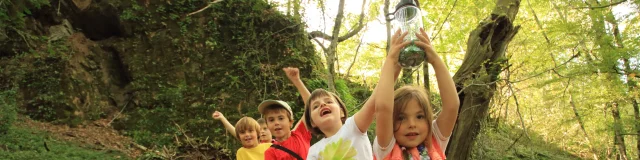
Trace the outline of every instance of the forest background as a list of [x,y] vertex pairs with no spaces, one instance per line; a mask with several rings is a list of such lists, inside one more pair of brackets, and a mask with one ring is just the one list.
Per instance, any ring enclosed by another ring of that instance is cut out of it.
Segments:
[[[359,109],[376,84],[392,27],[384,15],[393,11],[398,0],[217,0],[213,1],[191,0],[0,0],[0,157],[11,159],[181,159],[232,159],[239,143],[226,133],[220,122],[211,119],[210,114],[215,110],[221,110],[232,123],[244,116],[259,117],[256,107],[263,99],[283,99],[294,107],[295,117],[301,117],[303,104],[295,88],[287,81],[281,67],[300,67],[302,79],[309,89],[324,88],[337,92],[345,101],[351,113]],[[640,0],[566,0],[562,1],[518,0],[420,0],[424,26],[438,52],[452,74],[461,100],[459,119],[447,151],[449,159],[640,159],[640,114],[638,108],[638,76],[640,72]],[[427,65],[414,70],[404,70],[397,86],[418,85],[428,89],[435,110],[439,112],[440,100],[433,72]]]

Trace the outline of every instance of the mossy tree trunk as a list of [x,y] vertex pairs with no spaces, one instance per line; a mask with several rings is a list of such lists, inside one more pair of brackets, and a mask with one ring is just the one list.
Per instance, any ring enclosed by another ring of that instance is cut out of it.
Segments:
[[621,121],[621,119],[619,109],[619,105],[616,103],[611,103],[610,105],[612,113],[612,115],[614,119],[614,144],[616,152],[614,152],[616,155],[616,159],[621,160],[619,159],[625,160],[627,159],[626,148],[624,137],[623,133],[624,133],[623,127]]
[[458,120],[451,137],[451,141],[448,146],[447,151],[448,158],[453,159],[469,159],[477,136],[481,128],[481,122],[487,117],[490,101],[496,89],[496,82],[500,73],[502,72],[502,65],[506,63],[505,52],[508,45],[519,30],[519,26],[514,26],[513,23],[520,5],[520,0],[497,0],[496,6],[489,17],[483,20],[469,35],[465,57],[460,68],[453,77],[453,79],[457,87],[461,104],[459,111]]

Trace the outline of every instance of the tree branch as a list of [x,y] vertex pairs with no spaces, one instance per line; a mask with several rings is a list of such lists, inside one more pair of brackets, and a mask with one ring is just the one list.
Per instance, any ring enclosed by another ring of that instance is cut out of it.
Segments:
[[628,0],[622,0],[618,2],[614,2],[607,5],[599,6],[595,6],[579,7],[573,9],[597,9],[609,7],[617,5],[627,1]]
[[440,32],[443,27],[443,26],[446,22],[450,16],[453,10],[456,6],[458,0],[455,0],[453,6],[450,10],[445,19],[440,26],[438,30],[435,35],[434,35],[432,40],[431,40],[432,42],[436,40]]
[[328,49],[329,48],[327,48],[322,44],[324,43],[322,43],[317,39],[312,39],[315,41],[319,44],[325,54],[325,57],[327,53],[326,53]]
[[209,8],[214,5],[214,4],[223,1],[221,0],[216,0],[212,2],[211,2],[206,6],[201,9],[188,14],[185,16],[190,16],[194,14],[196,14],[205,10],[208,8]]
[[363,42],[362,42],[365,36],[365,34],[363,34],[360,39],[360,41],[355,51],[355,54],[352,62],[349,66],[347,70],[346,75],[345,77],[348,78],[350,74],[350,71],[353,66],[355,63],[358,56],[359,50]]
[[[364,18],[365,17],[364,12],[366,4],[366,0],[363,0],[360,17],[359,16],[359,21],[356,27],[346,34],[338,37],[337,42],[342,42],[354,36],[363,29],[365,25],[363,24]],[[313,31],[309,33],[309,39],[320,38],[328,40],[332,40],[334,37],[325,33],[321,31]],[[339,9],[339,13],[343,11]],[[338,20],[336,20],[336,23],[339,23]],[[339,27],[341,25],[335,25]],[[338,14],[341,15],[341,13]],[[336,30],[336,28],[333,29]]]

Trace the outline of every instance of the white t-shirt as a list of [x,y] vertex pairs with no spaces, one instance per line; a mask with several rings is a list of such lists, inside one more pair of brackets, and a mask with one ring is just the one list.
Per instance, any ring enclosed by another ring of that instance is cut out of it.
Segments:
[[366,130],[364,133],[360,131],[354,121],[353,117],[349,117],[335,135],[330,137],[324,138],[312,145],[309,149],[307,160],[328,159],[345,159],[364,160],[368,160],[373,159],[372,146],[371,146]]
[[[373,151],[377,159],[381,160],[385,158],[391,151],[395,145],[396,141],[395,137],[392,137],[390,142],[389,143],[386,148],[386,150],[382,150],[381,148],[382,148],[378,143],[378,141],[377,136],[374,140],[373,145]],[[440,131],[438,126],[437,125],[436,120],[432,120],[432,126],[431,130],[434,136],[436,137],[438,144],[443,152],[445,152],[449,141],[449,137],[444,137]],[[432,137],[426,137],[430,139]],[[425,147],[426,150],[429,147]]]

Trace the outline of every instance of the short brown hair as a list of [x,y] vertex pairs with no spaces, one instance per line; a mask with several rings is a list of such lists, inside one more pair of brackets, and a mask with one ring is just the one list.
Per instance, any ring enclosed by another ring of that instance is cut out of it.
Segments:
[[403,112],[407,105],[410,101],[415,99],[422,108],[426,118],[428,129],[430,130],[427,134],[427,138],[424,143],[426,146],[430,146],[431,144],[432,131],[431,130],[433,118],[433,113],[432,109],[430,105],[429,99],[424,88],[417,86],[405,86],[398,89],[394,92],[394,107],[393,111],[394,127],[394,132],[398,131],[400,127],[400,124],[396,123],[395,120],[398,119],[398,115]]
[[[250,117],[243,117],[236,123],[235,128],[236,134],[236,138],[241,139],[239,135],[240,135],[240,133],[245,131],[248,130],[252,130],[256,131],[256,135],[260,130],[260,126],[256,120]],[[258,135],[258,140],[259,142],[260,138]]]
[[263,125],[261,124],[266,124],[266,122],[264,118],[260,118],[257,120],[258,124]]
[[285,108],[280,105],[274,104],[272,105],[270,105],[264,108],[263,113],[263,117],[267,118],[266,117],[266,115],[273,113],[276,113],[285,112],[290,122],[294,121],[294,120],[291,113]]
[[345,116],[341,117],[342,124],[344,124],[347,118],[348,114],[346,107],[342,100],[335,94],[331,92],[327,91],[323,89],[315,89],[311,94],[306,104],[304,114],[305,124],[306,126],[313,134],[325,136],[323,132],[318,128],[316,127],[312,127],[311,123],[312,123],[310,112],[311,110],[311,101],[312,101],[320,97],[327,96],[328,96],[332,97],[336,99],[344,115]]

